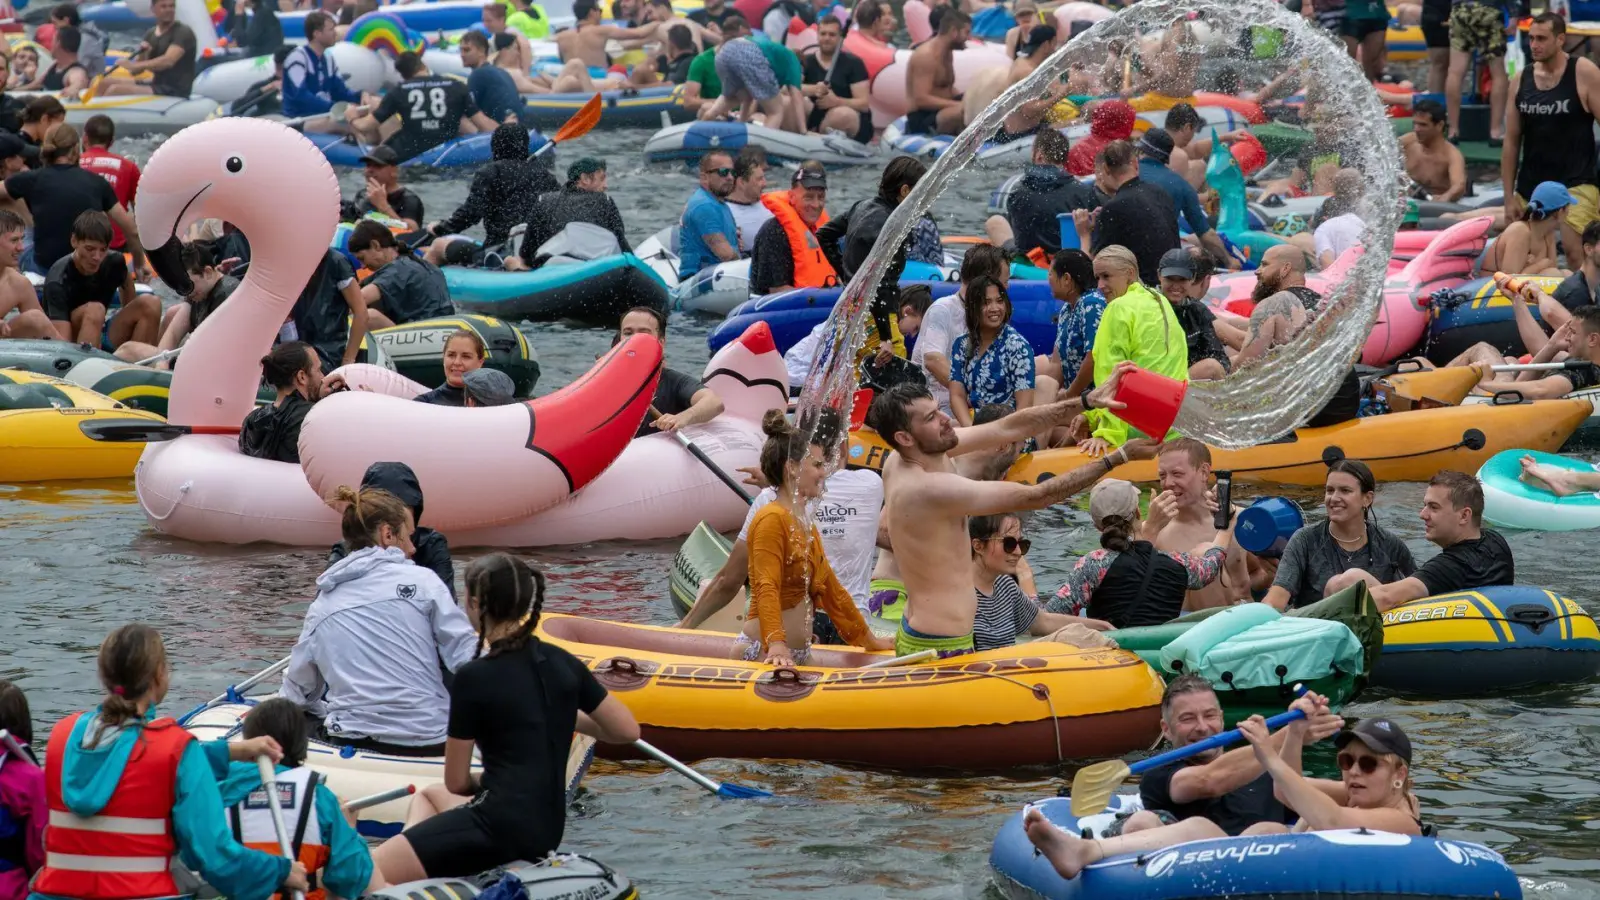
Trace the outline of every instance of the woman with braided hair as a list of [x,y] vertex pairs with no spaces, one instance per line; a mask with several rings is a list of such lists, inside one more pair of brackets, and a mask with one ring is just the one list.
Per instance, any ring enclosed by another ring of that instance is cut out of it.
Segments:
[[[566,802],[566,759],[574,730],[608,743],[627,744],[639,739],[639,727],[629,710],[605,690],[584,665],[564,649],[540,642],[534,634],[544,602],[545,581],[541,572],[502,552],[477,559],[465,572],[466,611],[479,632],[474,658],[458,670],[450,691],[450,709],[443,784],[431,786],[414,796],[405,832],[380,845],[373,858],[389,883],[475,874],[519,859],[538,860],[559,848],[564,830]],[[482,775],[471,773],[475,748],[482,755]]]

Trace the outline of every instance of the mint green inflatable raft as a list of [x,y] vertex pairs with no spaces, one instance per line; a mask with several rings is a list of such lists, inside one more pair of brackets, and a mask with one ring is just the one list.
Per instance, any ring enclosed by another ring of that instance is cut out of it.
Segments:
[[1542,487],[1521,480],[1521,457],[1532,455],[1539,464],[1574,472],[1594,473],[1597,468],[1595,464],[1555,454],[1529,450],[1507,450],[1494,455],[1479,469],[1478,476],[1484,491],[1484,519],[1498,527],[1543,531],[1569,531],[1600,527],[1600,494],[1586,492],[1560,497]]

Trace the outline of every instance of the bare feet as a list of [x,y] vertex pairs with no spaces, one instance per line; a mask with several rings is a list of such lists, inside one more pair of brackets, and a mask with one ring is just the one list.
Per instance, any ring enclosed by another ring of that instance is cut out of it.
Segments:
[[1570,474],[1558,468],[1537,463],[1532,456],[1525,456],[1520,460],[1523,480],[1537,487],[1547,490],[1560,498],[1580,492],[1574,484]]
[[1024,831],[1039,852],[1043,854],[1062,877],[1069,879],[1076,877],[1085,867],[1101,858],[1098,842],[1076,837],[1050,823],[1039,809],[1029,808],[1024,819]]

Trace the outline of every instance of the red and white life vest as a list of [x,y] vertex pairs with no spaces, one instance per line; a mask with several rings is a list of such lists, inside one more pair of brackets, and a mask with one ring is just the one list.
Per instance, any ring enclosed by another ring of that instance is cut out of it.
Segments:
[[[276,778],[280,808],[291,839],[291,849],[312,878],[313,887],[318,883],[314,876],[328,863],[329,854],[315,809],[316,788],[323,778],[309,768],[301,767],[277,773]],[[227,814],[234,838],[244,845],[274,856],[281,856],[281,851],[264,786],[258,786],[243,801],[228,809]],[[307,893],[308,900],[323,900],[326,892],[319,888]]]

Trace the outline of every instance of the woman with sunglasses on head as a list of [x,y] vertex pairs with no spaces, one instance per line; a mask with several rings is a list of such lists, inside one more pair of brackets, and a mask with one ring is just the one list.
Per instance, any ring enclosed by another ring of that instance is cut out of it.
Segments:
[[[1309,692],[1290,705],[1308,716],[1285,726],[1287,734],[1278,750],[1261,716],[1254,716],[1239,725],[1261,766],[1272,776],[1276,798],[1300,817],[1292,832],[1362,829],[1405,835],[1422,835],[1428,830],[1421,821],[1410,775],[1412,745],[1398,724],[1387,718],[1366,720],[1334,737],[1341,777],[1338,781],[1303,777],[1301,757],[1310,719],[1328,714],[1327,698]],[[1083,839],[1054,826],[1038,810],[1030,810],[1023,822],[1028,837],[1062,877],[1072,879],[1087,866],[1112,856],[1153,851],[1187,842],[1226,837],[1221,828],[1207,818],[1192,817],[1173,824],[1104,839]],[[1245,836],[1291,831],[1279,823],[1261,822],[1245,830]]]
[[1326,522],[1299,529],[1290,539],[1278,563],[1274,580],[1263,601],[1280,610],[1308,606],[1362,579],[1359,575],[1344,576],[1352,570],[1369,571],[1384,584],[1408,578],[1417,570],[1412,555],[1402,540],[1377,524],[1371,513],[1375,497],[1376,481],[1369,467],[1361,461],[1345,458],[1330,465],[1325,484]]
[[978,603],[974,632],[974,649],[980,651],[1012,646],[1021,634],[1044,636],[1073,624],[1081,624],[1096,630],[1108,630],[1111,624],[1103,621],[1043,611],[1023,589],[1019,580],[1026,568],[1024,558],[1032,543],[1022,535],[1020,516],[1008,514],[969,517],[969,535],[972,547],[973,573]]

